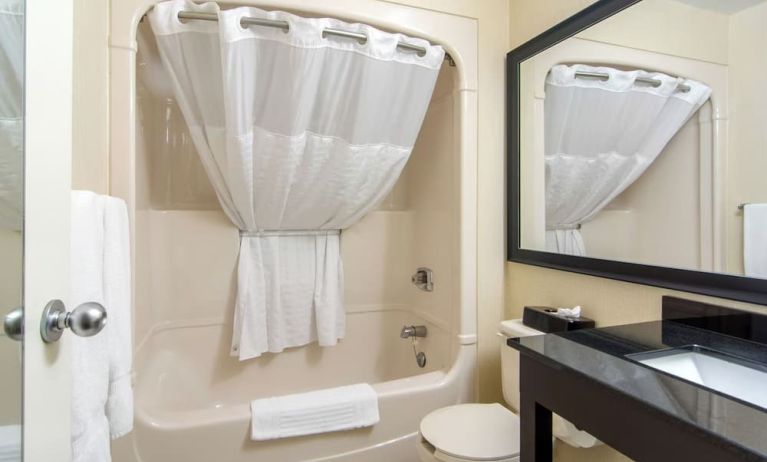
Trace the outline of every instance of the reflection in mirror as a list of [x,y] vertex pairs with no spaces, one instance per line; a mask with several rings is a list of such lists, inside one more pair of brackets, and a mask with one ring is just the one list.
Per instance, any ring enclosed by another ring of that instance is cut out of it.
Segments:
[[767,72],[766,33],[767,1],[644,0],[522,62],[520,69],[520,246],[525,249],[658,266],[767,278],[767,87],[762,79]]
[[18,331],[21,327],[22,285],[23,161],[23,109],[24,3],[20,0],[0,0],[0,313],[5,317],[4,330],[0,336],[0,391],[0,461],[21,461],[21,436],[22,382],[21,343]]

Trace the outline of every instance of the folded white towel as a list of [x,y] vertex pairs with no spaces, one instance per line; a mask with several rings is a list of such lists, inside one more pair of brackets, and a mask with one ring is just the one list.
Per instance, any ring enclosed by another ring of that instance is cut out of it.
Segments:
[[251,403],[252,419],[251,438],[256,441],[337,431],[372,426],[379,421],[377,394],[369,384],[357,384],[354,385],[270,398],[256,400]]
[[86,338],[71,336],[72,350],[72,401],[72,462],[106,462],[110,460],[110,437],[119,437],[132,429],[133,407],[130,377],[131,363],[130,262],[127,209],[123,201],[85,191],[73,191],[71,215],[71,298],[68,308],[73,309],[82,303],[92,301],[101,303],[107,311],[107,323],[103,331],[95,336]]
[[743,246],[745,275],[750,277],[767,278],[767,204],[746,204],[744,207],[744,237]]

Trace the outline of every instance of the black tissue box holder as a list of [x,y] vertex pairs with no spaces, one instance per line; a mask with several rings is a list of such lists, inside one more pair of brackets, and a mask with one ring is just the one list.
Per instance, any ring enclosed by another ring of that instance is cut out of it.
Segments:
[[568,317],[556,314],[556,309],[551,307],[537,306],[525,306],[523,313],[523,324],[534,329],[547,333],[563,332],[581,329],[591,328],[595,327],[595,321],[585,317]]

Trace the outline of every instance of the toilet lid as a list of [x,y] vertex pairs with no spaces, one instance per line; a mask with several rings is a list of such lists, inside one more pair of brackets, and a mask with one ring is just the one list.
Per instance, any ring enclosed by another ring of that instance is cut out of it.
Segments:
[[508,458],[519,454],[519,418],[508,409],[497,403],[490,404],[462,404],[438,409],[430,413],[421,421],[420,428],[421,436],[437,449],[442,452],[458,458],[480,461],[490,461]]

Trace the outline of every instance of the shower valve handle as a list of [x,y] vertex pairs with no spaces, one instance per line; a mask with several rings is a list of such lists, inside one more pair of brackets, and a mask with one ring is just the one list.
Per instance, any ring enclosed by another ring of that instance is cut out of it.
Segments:
[[422,338],[427,336],[427,327],[422,325],[417,326],[413,325],[411,326],[403,326],[400,335],[404,339],[413,337],[417,338],[421,337]]

